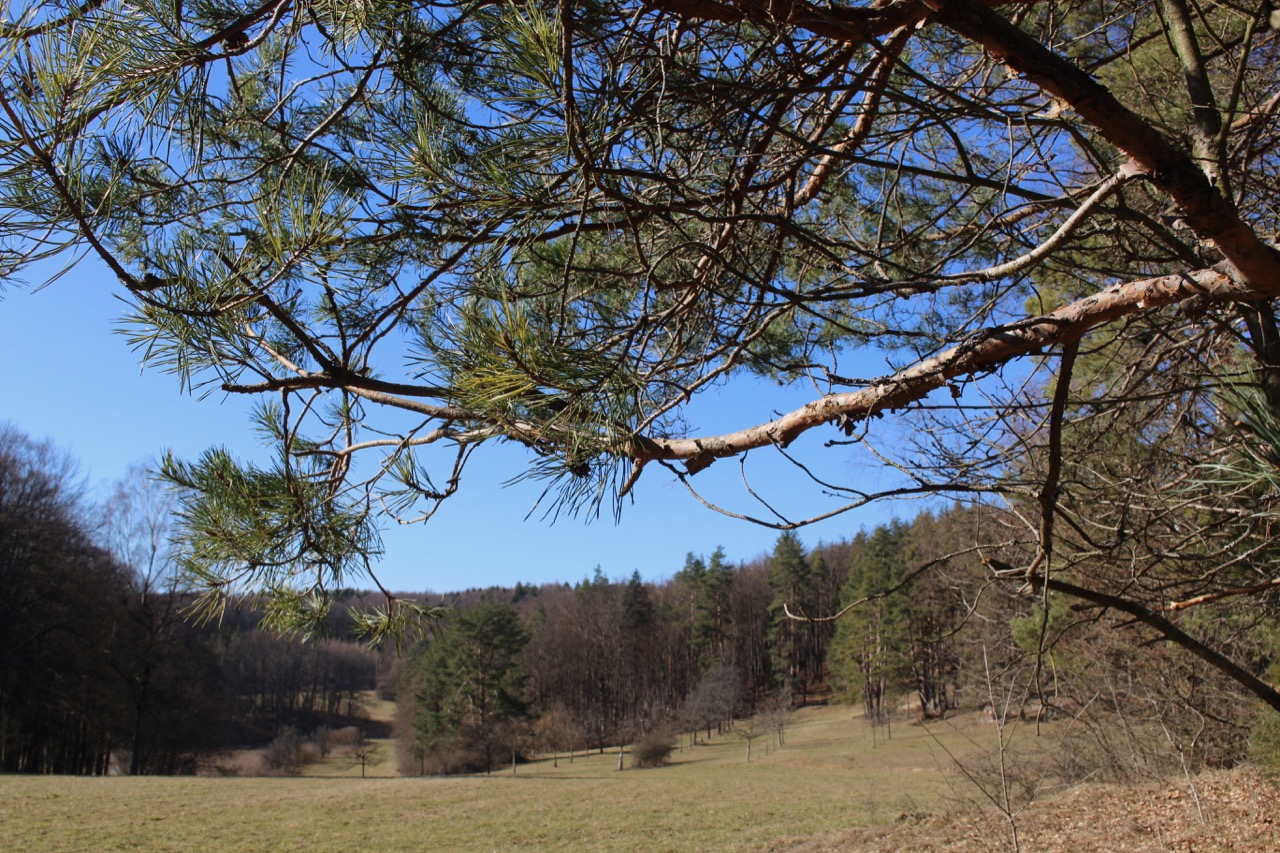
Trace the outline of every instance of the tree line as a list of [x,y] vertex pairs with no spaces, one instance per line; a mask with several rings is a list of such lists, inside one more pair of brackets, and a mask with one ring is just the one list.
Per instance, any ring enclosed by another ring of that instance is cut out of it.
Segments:
[[[991,654],[1006,658],[1019,653],[1010,633],[1010,618],[1028,605],[1005,593],[1002,606],[984,615],[1004,620],[1005,631],[976,639],[972,629],[959,639],[965,616],[965,584],[984,569],[977,555],[961,545],[984,512],[956,506],[937,514],[925,511],[910,522],[893,523],[806,551],[795,533],[782,533],[771,553],[734,565],[719,547],[708,556],[691,553],[668,581],[645,583],[636,572],[624,581],[612,581],[599,569],[579,583],[472,591],[411,655],[400,687],[401,735],[406,767],[421,772],[484,771],[524,753],[606,748],[650,735],[726,731],[735,719],[780,713],[814,702],[864,702],[868,718],[882,720],[904,701],[922,716],[941,716],[958,707],[974,689],[974,643],[991,640]],[[912,560],[932,561],[946,570],[919,578],[910,596],[878,598],[902,583]],[[841,607],[863,599],[876,600],[838,620],[830,619]]]
[[[1174,772],[1179,767],[1227,766],[1243,759],[1271,720],[1263,705],[1234,679],[1150,632],[1123,611],[1083,606],[997,569],[1017,557],[1014,545],[979,546],[1000,539],[1017,520],[1016,508],[957,504],[806,549],[792,532],[780,534],[771,553],[733,565],[718,548],[709,557],[689,554],[683,567],[666,581],[610,580],[599,570],[579,583],[471,591],[410,655],[400,685],[400,740],[404,770],[421,773],[486,771],[526,755],[609,748],[650,738],[753,732],[784,724],[787,711],[812,703],[847,702],[868,725],[943,718],[959,709],[981,712],[991,721],[1072,719],[1052,772],[1066,780]],[[1185,624],[1208,642],[1226,643],[1252,670],[1274,680],[1280,668],[1275,625],[1244,607],[1226,618],[1188,620]]]
[[[872,726],[902,715],[936,719],[964,707],[1001,715],[1072,716],[1086,741],[1063,753],[1067,775],[1165,768],[1165,763],[1230,764],[1268,727],[1255,696],[1211,656],[1184,653],[1194,643],[1237,661],[1244,675],[1274,683],[1280,670],[1280,632],[1252,595],[1218,597],[1208,607],[1174,605],[1166,622],[1186,639],[1176,643],[1113,602],[1082,603],[1009,568],[1030,559],[1034,548],[1014,535],[1022,507],[978,502],[935,509],[807,550],[793,531],[780,534],[771,553],[732,563],[722,548],[689,556],[666,581],[610,580],[600,568],[578,583],[462,591],[407,654],[377,651],[342,633],[377,596],[341,590],[326,603],[322,629],[305,643],[269,629],[269,612],[260,598],[237,598],[216,623],[190,619],[199,598],[182,585],[180,540],[171,535],[172,508],[137,470],[99,507],[85,501],[69,457],[6,426],[0,433],[0,637],[0,768],[8,772],[171,773],[192,771],[229,746],[264,745],[283,732],[319,729],[351,719],[370,690],[397,697],[405,768],[419,772],[482,770],[535,753],[607,748],[643,738],[722,733],[744,718],[782,721],[787,710],[816,702],[849,701]],[[1101,579],[1119,570],[1114,555],[1098,553],[1075,569]],[[1168,521],[1143,530],[1153,547],[1175,527]]]
[[[323,639],[305,644],[262,630],[263,611],[252,598],[228,609],[221,623],[200,623],[187,617],[194,597],[181,585],[168,532],[168,510],[138,470],[101,506],[92,506],[84,497],[71,459],[48,444],[34,441],[7,425],[0,427],[0,689],[0,770],[11,772],[96,774],[190,772],[220,750],[267,742],[286,726],[317,725],[354,714],[363,693],[374,688],[380,660],[358,643]],[[344,603],[359,604],[353,594]]]

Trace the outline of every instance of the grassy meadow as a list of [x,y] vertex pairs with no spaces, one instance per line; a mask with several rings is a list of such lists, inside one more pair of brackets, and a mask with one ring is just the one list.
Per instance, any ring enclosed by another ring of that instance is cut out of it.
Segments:
[[948,752],[960,758],[995,743],[995,730],[970,713],[953,725],[894,724],[890,741],[877,736],[845,707],[807,709],[794,715],[783,748],[765,748],[766,737],[754,741],[752,763],[746,763],[746,743],[731,734],[673,753],[671,764],[661,768],[617,771],[617,752],[534,762],[488,776],[440,778],[386,778],[394,766],[389,762],[368,768],[370,779],[335,759],[309,768],[307,776],[276,778],[89,778],[0,776],[0,836],[5,850],[22,851],[454,851],[738,851],[774,849],[858,825],[886,823],[906,814],[944,810],[969,796]]

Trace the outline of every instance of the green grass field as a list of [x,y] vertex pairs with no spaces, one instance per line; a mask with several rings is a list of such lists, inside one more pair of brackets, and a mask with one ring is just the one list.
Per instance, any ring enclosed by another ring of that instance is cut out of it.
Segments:
[[750,765],[743,742],[731,734],[677,753],[666,768],[617,771],[617,753],[531,763],[487,777],[437,778],[350,778],[351,774],[292,778],[79,778],[0,776],[0,846],[11,851],[531,851],[558,850],[625,851],[767,850],[858,825],[890,822],[902,814],[938,810],[955,803],[953,764],[941,745],[962,756],[993,735],[970,714],[956,727],[933,727],[936,739],[919,726],[895,724],[892,739],[873,748],[870,729],[841,707],[809,709],[794,715],[783,749],[764,750],[764,737],[755,742]]

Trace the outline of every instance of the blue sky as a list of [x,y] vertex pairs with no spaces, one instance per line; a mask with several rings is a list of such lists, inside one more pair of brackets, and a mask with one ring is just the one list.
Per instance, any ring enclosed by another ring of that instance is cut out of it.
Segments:
[[[79,460],[92,492],[104,494],[133,465],[155,459],[168,448],[189,459],[212,445],[225,445],[241,458],[252,458],[257,450],[248,417],[251,401],[214,393],[202,399],[183,393],[175,377],[140,367],[140,358],[118,331],[124,306],[113,294],[120,288],[109,274],[87,263],[44,288],[10,287],[0,294],[0,417],[34,438],[50,440]],[[480,450],[458,494],[426,525],[395,526],[384,531],[385,555],[376,569],[383,583],[393,589],[445,591],[496,584],[582,580],[598,566],[611,578],[623,578],[637,568],[646,580],[661,580],[682,568],[686,552],[706,554],[722,545],[731,561],[741,562],[771,550],[777,531],[717,514],[697,504],[666,470],[647,470],[618,526],[607,515],[589,524],[573,517],[550,523],[527,515],[542,489],[536,481],[502,487],[527,464],[524,450],[508,445]],[[813,398],[813,389],[784,389],[752,382],[712,393],[697,403],[691,418],[701,434],[758,423]],[[748,460],[754,489],[800,517],[838,506],[810,486],[798,487],[791,468],[767,451]],[[811,461],[820,477],[871,486],[883,474],[845,448],[813,453],[830,435],[805,435],[793,449]],[[911,503],[857,510],[799,531],[806,545],[841,539],[897,515],[908,517],[919,508]],[[742,490],[738,462],[725,459],[694,478],[700,488],[731,498],[736,509],[763,512]],[[869,367],[872,375],[886,372],[883,364]]]

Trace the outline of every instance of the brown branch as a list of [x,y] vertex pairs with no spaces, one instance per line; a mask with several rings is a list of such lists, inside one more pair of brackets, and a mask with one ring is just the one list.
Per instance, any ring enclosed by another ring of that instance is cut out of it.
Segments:
[[[877,4],[873,7],[842,7],[820,6],[801,0],[679,0],[649,0],[649,5],[683,18],[728,23],[743,22],[784,24],[801,28],[820,36],[847,42],[866,42],[885,36],[900,28],[914,26],[933,14],[928,5],[918,0],[902,0]],[[1029,5],[1033,0],[987,0],[994,5]]]
[[912,32],[909,28],[901,28],[893,34],[888,43],[873,62],[861,108],[856,121],[843,140],[835,144],[821,157],[804,185],[796,193],[792,203],[798,207],[814,199],[838,164],[838,157],[860,146],[869,133],[876,118],[892,72]]
[[[1074,367],[1079,349],[1079,338],[1071,338],[1064,343],[1050,411],[1047,448],[1047,469],[1038,500],[1041,516],[1037,553],[1027,570],[1028,579],[1040,572],[1047,578],[1053,567],[1054,523],[1057,510],[1062,463],[1062,435]],[[1043,586],[1043,594],[1033,679],[1038,692],[1043,694],[1042,680],[1051,611],[1047,586]]]
[[1249,595],[1254,595],[1274,590],[1280,589],[1280,577],[1267,582],[1244,587],[1232,587],[1200,595],[1182,601],[1169,603],[1164,609],[1168,612],[1174,612],[1231,597]]
[[351,393],[369,401],[426,415],[444,420],[457,421],[476,420],[474,413],[451,407],[440,406],[424,403],[417,400],[408,399],[379,391],[347,385],[346,389]]
[[11,122],[19,135],[21,144],[25,146],[52,184],[60,200],[75,223],[78,231],[95,253],[127,288],[135,288],[144,283],[127,271],[116,257],[105,245],[94,230],[90,214],[81,207],[80,201],[72,192],[48,149],[37,144],[5,94],[0,90],[0,108]]
[[88,0],[64,15],[47,19],[40,24],[29,26],[22,26],[9,22],[0,22],[0,39],[11,40],[24,40],[40,36],[62,27],[75,24],[90,13],[97,10],[104,4],[105,0]]
[[1156,630],[1166,639],[1194,654],[1232,679],[1276,710],[1280,712],[1280,692],[1221,653],[1188,635],[1166,618],[1136,602],[1076,585],[1056,578],[1045,578],[1039,574],[1028,577],[1028,582],[1033,586],[1046,586],[1051,590],[1069,595],[1102,607],[1117,610],[1131,615],[1138,621]]
[[974,0],[925,0],[937,13],[934,20],[984,48],[986,52],[1066,104],[1133,161],[1125,167],[1147,177],[1153,185],[1170,196],[1184,220],[1200,238],[1213,243],[1235,268],[1229,272],[1248,284],[1259,296],[1280,297],[1280,254],[1265,244],[1241,217],[1233,205],[1214,187],[1190,155],[1138,115],[1123,105],[1109,90],[1069,60],[1057,54],[981,2]]
[[[1057,505],[1062,462],[1062,434],[1074,366],[1079,347],[1079,338],[1072,338],[1064,342],[1059,371],[1051,404],[1047,453],[1047,471],[1038,499],[1041,512],[1041,526],[1038,552],[1028,571],[1028,575],[1035,574],[1043,565],[1046,576],[1051,568],[1054,536],[1053,528]],[[1043,634],[1041,642],[1043,652]]]
[[1162,0],[1156,5],[1164,24],[1168,39],[1183,67],[1183,76],[1191,103],[1195,127],[1193,135],[1193,153],[1200,162],[1202,168],[1211,178],[1224,172],[1216,156],[1216,141],[1222,129],[1222,120],[1210,81],[1205,61],[1195,34],[1191,13],[1184,0]]
[[221,388],[228,393],[255,394],[281,390],[294,390],[306,388],[351,389],[362,389],[409,397],[446,397],[450,390],[441,387],[412,385],[385,381],[349,373],[334,375],[319,373],[312,373],[294,376],[276,377],[253,384],[224,383]]
[[938,566],[943,565],[959,554],[967,554],[977,549],[973,548],[939,557],[921,564],[906,574],[900,582],[884,590],[864,596],[846,605],[832,615],[811,616],[802,612],[793,614],[788,603],[783,603],[784,613],[789,620],[813,623],[828,623],[837,621],[853,610],[865,604],[887,598],[900,592],[909,586],[924,573]]
[[233,50],[243,47],[247,42],[246,33],[252,26],[276,12],[287,3],[287,0],[269,0],[258,7],[233,20],[221,29],[190,45],[191,49],[198,51],[206,50],[225,41]]
[[982,47],[988,53],[1072,109],[1133,161],[1128,167],[1134,175],[1142,174],[1173,200],[1187,225],[1202,239],[1214,243],[1235,268],[1229,273],[1248,283],[1260,296],[1280,297],[1280,254],[1266,245],[1244,221],[1232,204],[1213,186],[1190,155],[1137,114],[1123,105],[1109,90],[1069,60],[1049,49],[991,8],[1006,5],[1026,5],[1019,0],[1007,3],[994,0],[902,0],[875,8],[835,8],[812,5],[804,0],[654,0],[652,5],[685,18],[731,22],[746,20],[790,25],[833,40],[869,42],[902,28],[933,20]]
[[1196,297],[1212,302],[1228,302],[1254,298],[1257,294],[1234,282],[1226,272],[1214,268],[1118,284],[1037,318],[987,330],[948,350],[857,391],[824,396],[770,422],[719,436],[679,439],[635,437],[626,450],[635,461],[684,461],[690,474],[709,466],[715,459],[736,456],[748,450],[768,446],[787,446],[806,431],[832,422],[847,430],[858,421],[908,406],[957,377],[992,371],[1005,363],[1079,337],[1090,330],[1115,319]]
[[1241,115],[1233,121],[1229,128],[1230,133],[1235,134],[1243,131],[1274,116],[1280,109],[1280,92],[1277,92],[1263,104],[1256,108]]

